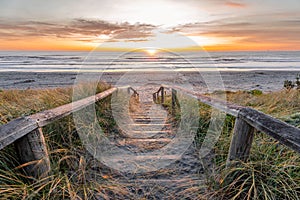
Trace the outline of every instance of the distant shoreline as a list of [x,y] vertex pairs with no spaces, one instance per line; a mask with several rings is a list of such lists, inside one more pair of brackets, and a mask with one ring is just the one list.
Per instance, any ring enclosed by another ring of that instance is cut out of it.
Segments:
[[[113,85],[119,84],[120,80],[125,81],[128,74],[133,77],[127,78],[132,85],[139,84],[158,84],[171,82],[178,81],[185,82],[201,90],[206,87],[205,85],[205,81],[201,75],[207,78],[213,79],[220,74],[225,88],[223,89],[232,91],[258,89],[264,91],[274,91],[282,89],[284,80],[294,80],[297,74],[300,70],[291,71],[277,70],[273,71],[269,70],[237,71],[222,71],[218,72],[208,71],[204,71],[200,73],[193,71],[149,71],[121,72],[111,72],[97,73],[93,73],[91,72],[85,73],[86,77],[86,81],[97,80],[103,81]],[[40,88],[48,88],[72,86],[78,77],[78,73],[74,72],[24,72],[8,71],[6,72],[0,72],[0,89],[17,89]],[[176,73],[178,77],[174,78],[174,73]],[[219,80],[217,84],[223,84]]]

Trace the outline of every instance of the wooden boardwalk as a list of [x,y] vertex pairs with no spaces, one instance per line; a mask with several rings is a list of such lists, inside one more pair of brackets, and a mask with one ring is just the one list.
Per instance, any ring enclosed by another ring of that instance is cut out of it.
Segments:
[[[146,197],[156,199],[198,199],[199,191],[204,191],[206,187],[205,182],[205,177],[203,161],[208,165],[212,165],[212,156],[208,155],[205,159],[200,160],[198,153],[198,149],[193,142],[189,144],[184,152],[180,153],[177,152],[164,150],[174,140],[176,140],[176,127],[171,115],[167,111],[161,104],[157,104],[152,100],[152,95],[146,87],[141,92],[139,89],[138,109],[128,112],[133,122],[124,129],[124,137],[116,140],[116,145],[120,148],[125,149],[133,154],[125,155],[114,155],[107,158],[111,161],[110,165],[115,167],[119,165],[124,171],[121,176],[115,178],[120,183],[127,185],[128,188],[135,188],[137,192],[134,196],[135,199],[141,199]],[[198,191],[194,193],[189,190]]]

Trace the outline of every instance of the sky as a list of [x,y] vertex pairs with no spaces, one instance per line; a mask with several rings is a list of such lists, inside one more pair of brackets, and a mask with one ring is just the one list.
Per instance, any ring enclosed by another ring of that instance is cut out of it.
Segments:
[[200,49],[221,51],[244,50],[300,50],[300,0],[214,0],[131,0],[53,0],[49,1],[35,0],[0,0],[0,50],[91,50],[95,48],[109,50],[149,47],[153,48],[182,49],[195,50]]

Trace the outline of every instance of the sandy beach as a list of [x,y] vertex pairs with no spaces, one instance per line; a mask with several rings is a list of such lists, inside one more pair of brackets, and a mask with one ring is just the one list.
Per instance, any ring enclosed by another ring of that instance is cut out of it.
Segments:
[[206,91],[207,87],[205,83],[213,81],[212,88],[215,84],[216,88],[220,88],[223,83],[224,85],[224,89],[232,91],[241,90],[249,90],[258,89],[266,92],[269,91],[274,91],[282,89],[284,80],[294,80],[298,72],[294,71],[224,71],[219,73],[213,72],[165,72],[167,71],[158,72],[107,72],[102,74],[90,73],[81,74],[68,72],[0,72],[0,89],[17,89],[40,88],[46,88],[72,86],[77,80],[88,81],[98,80],[106,82],[113,85],[123,85],[128,84],[133,85],[149,84],[158,85],[162,84],[183,83],[191,85],[201,91]]

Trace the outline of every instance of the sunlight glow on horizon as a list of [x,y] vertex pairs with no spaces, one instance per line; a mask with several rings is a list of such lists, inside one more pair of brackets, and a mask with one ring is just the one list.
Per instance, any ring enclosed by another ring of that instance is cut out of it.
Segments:
[[280,0],[267,1],[249,0],[239,1],[235,0],[213,1],[205,0],[201,1],[189,0],[183,2],[175,0],[154,0],[150,1],[108,0],[64,1],[54,0],[50,1],[22,0],[1,0],[0,5],[0,50],[20,50],[37,51],[42,50],[89,51],[94,50],[105,51],[119,51],[149,47],[161,49],[180,50],[184,51],[202,49],[213,51],[235,51],[300,50],[300,29],[299,22],[300,16],[299,12],[300,0],[286,0],[283,4]]
[[[115,40],[111,35],[105,34],[100,34],[93,37],[85,37],[77,34],[77,37],[62,38],[50,37],[36,38],[30,37],[13,41],[9,40],[0,41],[0,50],[46,51],[90,51],[94,50],[99,51],[130,51],[136,49],[145,49],[145,47],[152,47],[158,49],[167,49],[171,51],[197,51],[201,50],[212,51],[264,51],[269,50],[271,51],[300,50],[300,45],[296,43],[291,45],[291,44],[279,41],[269,42],[254,43],[250,41],[248,43],[248,37],[240,37],[218,36],[203,34],[198,35],[196,34],[178,33],[176,32],[170,33],[165,30],[154,31],[152,36],[144,40],[130,41],[132,40]],[[158,53],[154,51],[148,51],[148,55]],[[80,37],[84,37],[81,40]]]
[[144,50],[148,55],[152,57],[153,56],[155,56],[158,52],[158,50],[153,48],[149,49],[146,49]]

